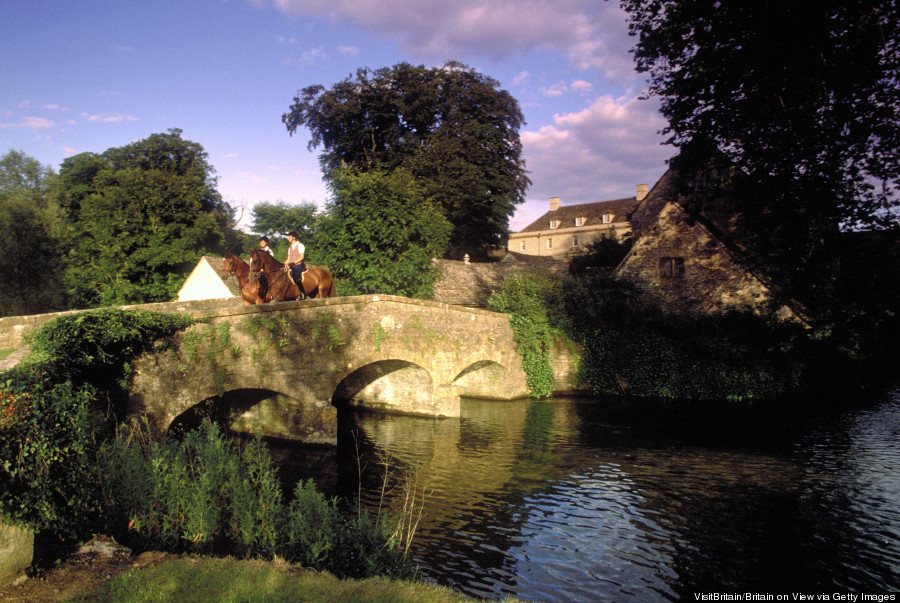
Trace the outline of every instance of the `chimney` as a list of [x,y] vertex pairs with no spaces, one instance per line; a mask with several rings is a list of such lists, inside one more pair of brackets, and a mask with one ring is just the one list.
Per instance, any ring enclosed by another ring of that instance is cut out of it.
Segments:
[[648,192],[648,185],[644,184],[638,184],[636,187],[636,193],[635,197],[637,201],[641,201],[647,196]]
[[558,197],[551,197],[550,200],[550,211],[556,211],[559,209],[560,205],[560,198]]

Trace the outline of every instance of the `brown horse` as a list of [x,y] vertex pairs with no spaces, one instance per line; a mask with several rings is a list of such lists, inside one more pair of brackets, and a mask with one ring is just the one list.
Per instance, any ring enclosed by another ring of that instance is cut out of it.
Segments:
[[224,257],[224,262],[223,271],[221,275],[223,279],[233,276],[237,281],[243,301],[245,305],[262,304],[269,300],[266,299],[268,291],[267,285],[262,283],[256,274],[251,274],[249,265],[242,259],[238,256],[226,251]]
[[[273,301],[295,300],[301,297],[299,289],[290,277],[288,268],[267,253],[258,249],[252,249],[250,253],[250,270],[258,270],[264,274],[269,284],[269,298]],[[304,296],[310,298],[333,297],[337,294],[336,286],[330,273],[327,269],[317,266],[308,266],[306,271],[302,275],[302,284],[304,291]]]

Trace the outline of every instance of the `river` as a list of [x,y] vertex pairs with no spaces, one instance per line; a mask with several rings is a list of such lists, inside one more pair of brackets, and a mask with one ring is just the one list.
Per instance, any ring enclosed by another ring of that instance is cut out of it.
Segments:
[[[285,447],[272,450],[288,480],[311,475],[327,491],[350,496],[359,491],[367,507],[380,504],[384,459],[389,458],[392,475],[406,475],[427,492],[423,518],[418,526],[412,551],[424,577],[471,596],[494,599],[512,596],[534,601],[657,600],[695,600],[694,593],[816,593],[899,591],[900,587],[900,390],[899,386],[844,411],[790,411],[790,406],[691,408],[676,404],[626,403],[620,400],[561,399],[502,402],[463,399],[460,419],[435,419],[361,412],[342,415],[338,452],[306,451]],[[386,504],[395,508],[403,501],[401,487],[387,494]]]

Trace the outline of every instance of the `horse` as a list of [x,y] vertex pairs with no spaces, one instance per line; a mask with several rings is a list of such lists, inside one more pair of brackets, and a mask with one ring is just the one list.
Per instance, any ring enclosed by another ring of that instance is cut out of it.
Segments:
[[269,284],[269,296],[272,301],[284,301],[307,297],[311,298],[332,297],[337,296],[337,290],[331,274],[327,269],[319,266],[308,266],[302,275],[303,297],[288,273],[290,269],[267,253],[258,249],[251,249],[250,254],[250,270],[258,270],[264,274]]
[[225,279],[231,276],[236,278],[244,305],[264,304],[267,300],[268,286],[263,284],[260,280],[257,275],[251,273],[249,265],[242,259],[238,256],[226,251],[224,258],[223,271],[221,277]]

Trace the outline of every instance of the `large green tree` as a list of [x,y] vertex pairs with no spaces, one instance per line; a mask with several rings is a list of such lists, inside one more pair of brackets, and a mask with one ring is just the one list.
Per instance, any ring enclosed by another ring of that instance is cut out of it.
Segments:
[[201,255],[206,252],[221,250],[226,236],[233,225],[234,213],[217,192],[214,171],[201,144],[182,139],[180,130],[174,129],[164,134],[154,134],[143,140],[121,147],[111,148],[100,155],[85,153],[64,160],[60,173],[60,201],[71,223],[71,282],[73,301],[81,307],[171,300]]
[[65,267],[64,254],[60,243],[61,225],[57,200],[57,174],[48,166],[43,166],[36,160],[19,151],[10,151],[0,159],[0,264],[0,316],[38,313],[61,309],[65,306],[62,278]]
[[650,94],[660,96],[670,142],[681,150],[674,164],[679,171],[681,191],[695,204],[716,197],[724,190],[737,188],[739,226],[748,238],[761,265],[797,294],[823,293],[836,262],[830,253],[843,228],[898,229],[898,186],[900,182],[900,14],[897,0],[821,0],[815,3],[782,1],[727,2],[719,0],[621,0],[621,6],[629,13],[631,34],[638,38],[634,53],[639,71],[649,74]]
[[451,246],[475,255],[501,243],[508,230],[509,217],[523,200],[528,184],[518,129],[525,123],[517,101],[493,79],[453,61],[435,69],[403,63],[373,71],[365,68],[328,89],[318,84],[301,89],[283,120],[291,135],[302,126],[311,131],[310,150],[322,147],[320,160],[326,179],[333,179],[335,170],[348,166],[358,171],[404,169],[414,176],[426,196],[432,198],[452,225]]
[[316,263],[325,263],[339,281],[342,294],[382,293],[422,298],[428,297],[439,274],[433,258],[442,256],[448,243],[451,226],[432,202],[425,197],[420,187],[409,173],[403,170],[386,171],[376,170],[360,173],[347,168],[333,172],[330,186],[333,194],[312,243]]

